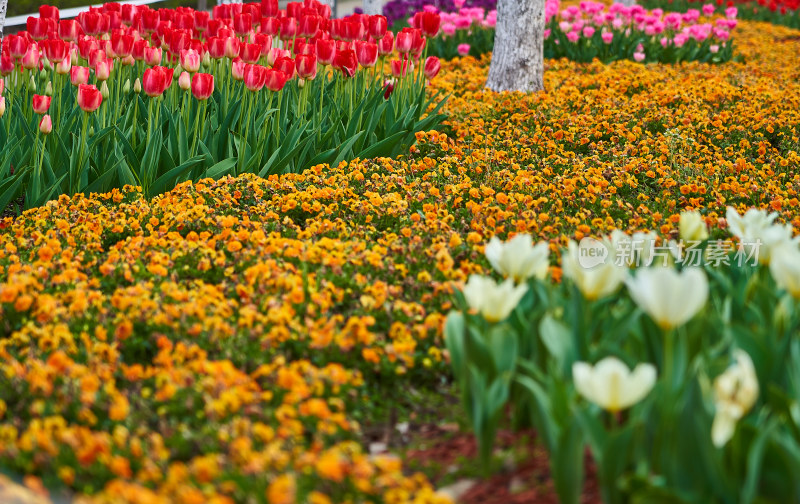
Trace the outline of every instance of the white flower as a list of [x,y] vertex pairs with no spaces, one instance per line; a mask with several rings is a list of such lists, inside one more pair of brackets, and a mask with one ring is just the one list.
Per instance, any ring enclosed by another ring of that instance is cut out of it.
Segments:
[[614,357],[608,357],[598,362],[593,368],[590,364],[583,362],[576,362],[573,366],[573,379],[577,391],[588,400],[611,412],[616,412],[628,408],[643,399],[653,387],[656,381],[656,368],[651,364],[638,364],[632,372],[623,362]]
[[686,268],[680,273],[671,268],[637,269],[635,276],[630,276],[625,281],[631,296],[638,306],[646,313],[663,329],[669,329],[682,325],[692,318],[705,305],[708,295],[708,281],[705,273],[701,270],[693,268]]
[[771,252],[771,260],[769,265],[770,271],[777,285],[791,294],[794,298],[800,298],[800,250],[792,244],[785,244],[778,247]]
[[549,243],[541,242],[534,246],[532,238],[529,234],[519,234],[504,243],[494,236],[485,247],[485,255],[496,271],[506,277],[512,278],[516,282],[522,282],[532,277],[543,279],[547,276],[549,264]]
[[573,281],[586,299],[595,300],[610,295],[618,289],[626,275],[627,269],[614,264],[613,258],[608,257],[602,262],[591,267],[584,267],[580,262],[579,256],[580,250],[576,242],[570,240],[568,248],[562,255],[562,267],[564,277]]
[[528,290],[526,283],[515,286],[513,280],[509,279],[500,284],[496,283],[492,278],[479,275],[471,275],[463,291],[466,300],[470,307],[476,310],[487,320],[491,322],[498,322],[506,318],[511,313]]
[[640,232],[634,233],[632,237],[619,230],[614,230],[604,242],[606,246],[613,256],[613,260],[617,266],[648,266],[653,262],[657,236],[654,232]]
[[736,362],[714,380],[714,402],[716,412],[711,431],[712,441],[717,448],[722,447],[731,439],[735,431],[736,424],[753,406],[758,398],[759,390],[757,376],[751,358],[746,352],[737,349],[733,352]]
[[691,242],[700,242],[706,240],[709,235],[707,227],[704,219],[700,213],[696,211],[685,211],[680,214],[679,229],[680,238],[684,241]]
[[749,209],[743,216],[739,215],[735,208],[728,206],[726,216],[730,232],[739,239],[745,252],[750,256],[757,256],[759,262],[763,264],[769,264],[773,250],[785,244],[797,243],[798,239],[793,237],[793,230],[790,224],[774,224],[775,219],[779,216],[774,212],[769,214],[765,211],[753,208]]

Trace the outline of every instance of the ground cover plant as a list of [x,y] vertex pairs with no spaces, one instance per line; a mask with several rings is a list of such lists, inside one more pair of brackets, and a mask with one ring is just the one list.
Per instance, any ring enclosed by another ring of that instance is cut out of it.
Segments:
[[243,173],[269,174],[301,170],[322,162],[333,164],[356,157],[391,156],[405,152],[414,141],[414,132],[435,128],[443,117],[427,106],[442,99],[425,93],[426,82],[435,77],[440,65],[435,57],[424,58],[425,36],[421,30],[407,30],[395,37],[382,16],[352,16],[331,21],[329,7],[317,2],[291,2],[287,10],[279,10],[277,2],[216,6],[212,15],[188,8],[158,9],[109,3],[81,14],[77,20],[60,20],[58,9],[43,5],[40,16],[28,18],[28,31],[5,38],[0,63],[5,85],[0,91],[0,208],[22,195],[27,209],[64,194],[100,192],[130,184],[140,186],[148,197],[166,191],[181,181]]
[[[740,1],[726,1],[724,6],[738,8],[740,18],[745,19],[763,21],[795,28],[800,28],[800,3],[796,0],[772,0]],[[650,8],[662,8],[675,11],[684,11],[689,8],[702,9],[720,8],[722,4],[718,3],[691,2],[684,0],[668,0],[662,1],[646,0],[640,3]]]
[[[732,31],[737,25],[735,8],[724,10],[724,17],[711,17],[717,9],[690,9],[665,13],[661,8],[649,11],[638,5],[628,7],[618,3],[607,5],[601,2],[583,1],[576,5],[562,6],[559,0],[548,0],[545,7],[547,27],[545,31],[544,53],[547,58],[565,58],[581,62],[590,62],[596,58],[605,63],[621,59],[631,59],[638,62],[652,62],[673,63],[684,61],[696,61],[718,63],[730,60],[733,55]],[[460,7],[450,12],[442,12],[434,6],[426,6],[407,21],[411,26],[419,26],[424,12],[441,14],[442,27],[439,36],[431,40],[431,53],[443,58],[469,55],[478,56],[490,52],[493,46],[496,11],[488,11],[479,7]]]
[[[799,228],[800,73],[795,64],[800,43],[794,30],[744,20],[737,28],[736,50],[744,60],[716,66],[695,62],[667,65],[619,61],[608,65],[548,59],[544,94],[492,93],[484,89],[489,58],[464,57],[445,63],[430,92],[453,93],[445,106],[451,133],[418,133],[417,144],[403,158],[360,159],[262,179],[250,174],[181,185],[153,199],[130,187],[96,195],[65,196],[0,223],[0,468],[35,489],[47,488],[52,498],[84,493],[88,502],[341,502],[345,501],[438,502],[436,474],[415,474],[396,456],[368,452],[365,431],[375,421],[392,421],[378,413],[418,388],[436,393],[438,384],[452,380],[452,356],[444,342],[445,319],[472,274],[493,274],[485,249],[493,236],[504,242],[523,232],[547,244],[550,254],[548,276],[556,293],[570,285],[560,255],[571,239],[650,231],[667,241],[678,239],[682,211],[698,211],[712,239],[731,236],[730,205],[740,214],[754,206],[778,214],[776,220]],[[795,420],[797,397],[782,398],[769,383],[788,388],[777,366],[775,382],[758,370],[760,391],[752,412],[742,418],[724,451],[747,441],[760,420],[781,425],[764,430],[765,448]],[[711,383],[738,359],[724,345],[705,371]],[[707,303],[722,304],[726,271],[719,272]],[[602,412],[573,394],[572,403],[598,419]],[[580,360],[594,365],[608,354],[595,348]],[[762,408],[782,401],[790,408],[780,416]],[[656,353],[625,362],[660,364]],[[703,441],[711,442],[710,416],[704,416]],[[784,283],[770,293],[788,304]],[[759,281],[771,286],[771,273],[762,265]],[[647,398],[627,418],[642,419]],[[760,475],[781,474],[765,464]],[[646,314],[637,320],[656,332]],[[762,358],[745,346],[755,365]],[[620,290],[620,302],[634,303]]]

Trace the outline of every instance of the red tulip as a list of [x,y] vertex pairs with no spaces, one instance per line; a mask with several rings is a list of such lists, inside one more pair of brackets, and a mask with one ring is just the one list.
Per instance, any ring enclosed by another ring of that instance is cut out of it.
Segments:
[[149,97],[156,97],[162,95],[169,85],[167,79],[167,75],[164,68],[159,66],[155,66],[152,68],[146,69],[142,78],[142,89]]
[[149,46],[147,40],[139,39],[134,42],[131,53],[136,61],[145,61],[145,56],[146,50]]
[[314,80],[317,74],[317,60],[316,56],[310,55],[298,55],[295,61],[297,69],[298,75],[305,80]]
[[385,81],[384,86],[385,86],[384,99],[388,100],[394,90],[394,86],[395,86],[394,80],[390,79],[389,79]]
[[387,32],[388,28],[388,22],[386,17],[381,15],[374,15],[369,17],[368,26],[369,35],[375,40],[380,40],[384,37]]
[[25,55],[28,50],[29,43],[27,39],[23,37],[16,35],[12,34],[7,36],[4,42],[4,48],[7,44],[11,57],[16,58],[20,58]]
[[257,33],[254,38],[255,42],[260,48],[260,56],[264,57],[268,55],[272,47],[272,37],[263,33]]
[[50,115],[44,115],[39,123],[39,130],[42,134],[46,135],[52,132],[53,127],[52,122]]
[[102,102],[102,97],[101,92],[93,85],[82,84],[78,85],[77,100],[79,107],[86,112],[93,112],[99,108]]
[[124,58],[132,53],[134,42],[134,36],[124,34],[119,31],[112,32],[111,41],[111,47],[115,56],[119,58]]
[[198,52],[191,49],[187,50],[180,51],[180,64],[183,69],[190,73],[194,73],[198,71],[200,67],[201,61],[200,56]]
[[268,35],[273,36],[277,35],[280,31],[281,23],[279,19],[275,17],[264,17],[261,19],[260,30],[261,32]]
[[207,39],[207,44],[208,50],[210,57],[216,59],[222,59],[225,55],[225,39],[217,37],[211,37]]
[[73,66],[70,70],[70,77],[72,85],[79,86],[88,82],[89,78],[89,68],[80,66]]
[[105,51],[101,49],[95,49],[90,52],[87,59],[90,67],[95,67],[98,61],[105,60],[107,56]]
[[295,74],[295,61],[288,57],[281,57],[276,60],[273,66],[274,69],[280,71],[286,75],[288,79],[292,79]]
[[125,24],[129,26],[133,24],[134,19],[138,11],[138,6],[129,4],[123,4],[121,7],[122,20]]
[[439,58],[434,56],[431,56],[426,59],[425,64],[423,70],[428,80],[433,80],[439,72],[441,68],[441,64]]
[[405,29],[397,34],[396,39],[396,47],[399,52],[405,54],[411,51],[413,45],[414,39],[413,33]]
[[38,95],[34,94],[32,98],[32,107],[34,112],[38,114],[45,114],[49,108],[51,101],[51,97],[49,96]]
[[285,85],[288,79],[288,77],[279,70],[270,69],[267,71],[266,86],[270,91],[275,92],[281,91]]
[[297,34],[298,28],[296,19],[292,17],[286,17],[280,19],[281,24],[280,31],[280,35],[279,35],[282,40],[288,40],[294,38]]
[[260,65],[247,64],[245,68],[244,73],[244,83],[246,88],[251,91],[258,91],[263,88],[266,82],[267,74],[267,69]]
[[356,41],[355,46],[355,50],[358,62],[362,67],[369,68],[373,67],[376,65],[378,57],[378,47],[375,43],[360,41]]
[[244,35],[250,32],[253,23],[252,16],[248,13],[243,14],[238,14],[234,17],[233,21],[234,30],[237,35]]
[[213,75],[202,73],[195,73],[192,78],[191,88],[193,96],[198,100],[201,101],[208,99],[213,94],[214,88],[214,79]]
[[62,20],[59,22],[58,33],[59,37],[63,40],[73,42],[77,41],[81,33],[80,25],[73,19],[68,20]]
[[157,30],[160,19],[159,12],[150,8],[146,8],[141,11],[142,17],[142,26],[144,31],[150,33],[154,32]]
[[404,77],[409,69],[409,61],[404,59],[405,60],[392,60],[391,63],[392,75],[396,78]]
[[262,16],[266,17],[275,16],[279,13],[279,9],[278,0],[261,0],[261,12]]
[[52,19],[58,22],[60,18],[60,13],[58,7],[47,5],[41,5],[39,8],[39,14],[40,18],[45,18]]
[[45,39],[47,35],[48,23],[43,19],[35,17],[28,17],[27,20],[26,27],[28,32],[34,40],[41,40]]
[[321,19],[318,15],[306,15],[301,18],[298,30],[301,37],[309,38],[315,35],[318,31]]
[[191,35],[189,31],[175,29],[172,32],[166,40],[169,42],[169,48],[172,53],[178,54],[182,51],[188,49],[191,42]]
[[240,51],[239,55],[245,62],[250,64],[257,63],[261,55],[261,48],[258,44],[253,44],[243,43],[240,47]]
[[5,76],[9,75],[14,71],[15,67],[14,62],[10,56],[3,52],[0,56],[0,75]]
[[334,60],[336,52],[336,40],[316,40],[316,50],[319,63],[325,66],[331,65]]
[[441,16],[437,13],[424,11],[418,13],[415,15],[416,25],[415,27],[421,30],[422,34],[428,37],[433,37],[437,36],[441,25]]
[[86,33],[90,35],[97,35],[102,32],[103,16],[98,12],[89,10],[89,11],[80,13],[77,19],[84,31]]
[[391,31],[387,31],[385,35],[377,43],[378,47],[378,51],[381,56],[386,56],[392,54],[394,50],[394,41],[395,43],[394,35]]
[[340,34],[343,39],[348,41],[361,40],[365,38],[366,32],[365,28],[360,22],[350,21],[344,21],[342,24],[343,29],[343,33]]
[[199,32],[203,32],[207,30],[209,26],[210,16],[209,12],[203,11],[195,11],[193,18],[194,23],[193,24],[194,29]]
[[68,55],[70,46],[69,43],[63,40],[56,39],[44,40],[41,44],[47,59],[52,62],[57,62],[63,60]]
[[355,52],[351,50],[346,50],[342,51],[337,51],[333,64],[334,67],[342,71],[343,75],[347,77],[352,77],[356,72],[358,64]]

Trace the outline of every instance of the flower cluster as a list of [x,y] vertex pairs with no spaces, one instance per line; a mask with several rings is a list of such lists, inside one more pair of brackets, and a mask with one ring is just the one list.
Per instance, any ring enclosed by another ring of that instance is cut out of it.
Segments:
[[[765,21],[794,28],[800,28],[800,1],[796,0],[736,0],[725,2],[727,6],[737,8],[741,19]],[[684,11],[704,2],[706,0],[646,0],[640,3],[649,8],[662,8],[677,11]]]
[[[13,173],[0,173],[1,200],[24,194],[28,208],[63,194],[120,188],[127,183],[141,185],[148,195],[157,194],[184,180],[248,172],[262,174],[302,170],[318,162],[331,162],[344,158],[401,154],[413,140],[416,131],[435,127],[440,118],[435,113],[422,120],[428,104],[422,88],[439,73],[438,58],[424,58],[426,37],[438,31],[438,15],[431,14],[423,27],[405,29],[395,36],[383,16],[356,15],[332,20],[330,7],[317,1],[291,2],[281,10],[276,0],[266,0],[260,3],[216,5],[212,14],[187,8],[153,10],[146,6],[111,3],[81,13],[77,19],[60,19],[59,9],[42,5],[39,17],[29,17],[26,31],[6,37],[0,57],[0,125],[6,132],[0,139],[0,164],[15,166]],[[67,149],[73,135],[79,137],[75,149]],[[47,140],[54,129],[58,138]]]

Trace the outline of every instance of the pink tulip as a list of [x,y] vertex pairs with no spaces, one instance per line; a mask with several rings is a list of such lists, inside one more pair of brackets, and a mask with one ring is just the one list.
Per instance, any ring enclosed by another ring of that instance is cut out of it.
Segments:
[[44,115],[40,121],[39,126],[39,130],[42,134],[46,135],[52,132],[53,127],[51,117],[50,115]]
[[198,52],[192,49],[191,49],[181,51],[180,56],[180,64],[183,69],[190,73],[195,73],[200,69],[201,60],[200,56]]
[[78,87],[77,100],[79,107],[86,112],[92,112],[98,109],[102,102],[102,97],[101,93],[94,85],[80,84]]
[[457,51],[459,55],[463,56],[467,56],[469,53],[471,48],[470,44],[463,43],[465,44],[459,44],[457,47]]
[[179,88],[182,90],[187,91],[191,88],[191,78],[189,72],[183,71],[180,75],[178,81]]
[[51,97],[44,95],[38,95],[34,94],[32,98],[32,107],[34,112],[38,114],[45,114],[49,108],[51,101]]
[[30,44],[27,49],[21,60],[22,67],[26,69],[39,69],[39,62],[40,58],[38,46],[35,44]]

